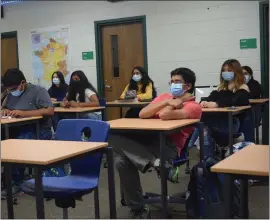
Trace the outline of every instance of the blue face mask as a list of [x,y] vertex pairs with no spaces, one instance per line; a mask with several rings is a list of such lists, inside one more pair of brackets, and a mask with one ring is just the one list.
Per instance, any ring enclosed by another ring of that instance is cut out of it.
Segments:
[[135,82],[139,82],[142,78],[143,77],[139,74],[140,75],[135,74],[135,76],[134,74],[132,78]]
[[14,91],[13,92],[12,90],[11,95],[17,97],[21,96],[21,94],[25,91],[16,90]]
[[248,74],[246,75],[245,76],[245,83],[248,83],[251,78],[252,77]]
[[178,84],[172,83],[170,89],[171,94],[175,97],[178,97],[184,94],[185,91],[183,89],[183,84],[181,83],[176,83]]
[[60,83],[60,82],[59,78],[53,78],[52,82],[54,83],[52,84],[59,85]]
[[224,72],[226,71],[222,72],[222,78],[226,81],[230,81],[234,79],[234,72]]

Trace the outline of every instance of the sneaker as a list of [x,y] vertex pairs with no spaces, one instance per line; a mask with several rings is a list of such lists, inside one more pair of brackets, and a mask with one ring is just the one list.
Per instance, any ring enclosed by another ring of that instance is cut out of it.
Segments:
[[129,218],[134,219],[150,219],[151,217],[151,215],[150,210],[148,206],[144,206],[142,209],[136,210],[130,210],[129,214]]
[[[167,177],[167,181],[168,180],[173,183],[179,183],[178,176],[179,178],[179,168],[177,167],[172,166],[167,160],[165,163],[165,168]],[[157,172],[159,177],[160,177],[160,166],[156,167],[155,168]]]
[[[12,189],[12,195],[14,196],[19,193],[21,192],[21,191],[20,187],[16,186],[13,186]],[[7,199],[7,193],[6,189],[3,189],[1,192],[1,200],[3,200]]]

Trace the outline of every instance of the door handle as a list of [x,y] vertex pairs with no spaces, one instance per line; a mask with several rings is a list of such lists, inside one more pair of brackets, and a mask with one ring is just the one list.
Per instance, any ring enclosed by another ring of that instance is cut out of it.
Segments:
[[113,87],[111,86],[106,84],[105,87],[107,89],[111,89]]

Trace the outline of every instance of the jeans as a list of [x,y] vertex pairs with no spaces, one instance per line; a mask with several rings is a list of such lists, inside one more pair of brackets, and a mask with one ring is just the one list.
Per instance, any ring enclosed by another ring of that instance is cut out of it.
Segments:
[[80,115],[80,118],[85,119],[100,120],[102,120],[102,115],[98,113],[88,113]]
[[[228,129],[228,120],[226,117],[222,117],[217,119],[216,117],[209,117],[207,116],[202,118],[202,120],[204,123],[204,155],[205,157],[209,156],[213,156],[213,132],[218,133],[222,135],[225,135],[225,139],[226,139],[229,133]],[[192,135],[192,136],[189,143],[189,147],[193,146],[199,135],[199,131],[197,127]],[[233,120],[233,133],[235,133],[239,131],[240,126],[240,122],[238,118],[234,117]]]
[[[244,140],[248,142],[255,142],[254,131],[254,123],[252,119],[252,113],[251,111],[247,111],[245,115],[240,128],[240,133],[241,131],[244,135]],[[257,112],[256,115],[257,117]]]

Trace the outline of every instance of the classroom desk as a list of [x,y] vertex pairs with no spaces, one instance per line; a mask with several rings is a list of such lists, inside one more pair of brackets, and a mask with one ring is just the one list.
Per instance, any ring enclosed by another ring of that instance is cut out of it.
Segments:
[[11,127],[20,126],[28,124],[36,124],[36,131],[37,139],[39,139],[39,120],[43,118],[40,116],[36,116],[36,117],[18,118],[4,118],[6,119],[1,118],[1,125],[3,125],[5,130],[5,138],[8,139],[9,137],[9,128]]
[[[235,179],[239,178],[241,179],[240,184],[240,218],[248,218],[248,179],[254,177],[258,177],[262,178],[263,177],[268,179],[269,175],[269,162],[270,146],[264,145],[250,145],[237,152],[213,166],[211,167],[211,171],[219,173],[228,174]],[[232,194],[230,197],[226,197],[225,204],[228,207],[232,202]],[[223,218],[229,218],[232,216],[227,216]]]
[[11,181],[12,183],[11,168],[13,166],[30,166],[35,168],[35,177],[36,197],[36,210],[38,219],[43,219],[45,218],[43,194],[42,175],[42,170],[50,167],[54,167],[67,163],[71,160],[90,153],[94,153],[99,150],[106,150],[109,164],[108,169],[108,181],[110,208],[110,218],[116,218],[115,195],[114,177],[113,160],[113,154],[111,148],[107,148],[108,144],[106,143],[64,141],[40,140],[26,140],[10,139],[8,140],[1,141],[1,162],[5,169],[6,173],[7,198],[8,216],[9,219],[14,217],[12,201],[12,188]]
[[120,109],[120,117],[121,119],[123,115],[122,114],[122,108],[126,107],[133,108],[142,108],[148,105],[149,104],[151,103],[149,102],[144,102],[134,101],[132,100],[130,101],[117,100],[110,102],[106,102],[106,107],[119,107]]
[[[137,119],[124,118],[120,119],[108,121],[110,125],[111,132],[120,132],[130,130],[142,130],[146,132],[149,131],[155,131],[159,134],[160,150],[161,176],[161,203],[163,211],[163,217],[166,219],[168,216],[167,183],[167,176],[165,176],[165,160],[164,156],[165,146],[165,135],[171,134],[176,132],[184,128],[191,126],[198,125],[199,127],[199,132],[200,142],[201,146],[204,146],[203,133],[203,123],[196,119],[173,120],[167,121],[163,121],[159,119]],[[203,158],[203,147],[201,147],[200,156],[201,161]]]
[[[261,107],[265,105],[269,102],[269,99],[250,99],[249,101],[251,105],[253,114],[254,121],[255,133],[254,138],[255,136],[255,143],[258,144],[259,144],[259,125],[260,121],[258,121],[258,117],[256,116],[256,112],[261,112]],[[262,121],[263,125],[265,123],[264,121],[264,117],[262,117]]]
[[67,108],[59,107],[55,107],[54,110],[54,112],[58,114],[61,113],[71,113],[76,114],[76,118],[79,118],[80,113],[89,113],[93,112],[104,111],[105,107],[83,107]]

